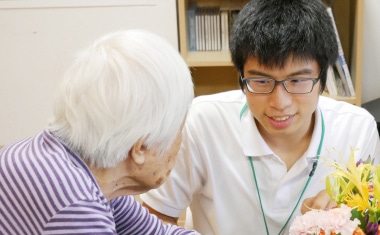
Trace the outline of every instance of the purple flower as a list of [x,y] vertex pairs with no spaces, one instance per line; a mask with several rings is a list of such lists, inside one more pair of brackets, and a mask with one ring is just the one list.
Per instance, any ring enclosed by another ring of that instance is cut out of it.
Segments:
[[369,222],[368,221],[366,228],[366,235],[378,235],[378,225],[377,223]]
[[360,164],[364,164],[366,162],[364,160],[360,159],[356,162],[356,166],[357,168]]
[[367,214],[365,217],[366,222],[367,220],[366,231],[366,235],[378,235],[378,223],[374,223],[369,221],[369,217]]

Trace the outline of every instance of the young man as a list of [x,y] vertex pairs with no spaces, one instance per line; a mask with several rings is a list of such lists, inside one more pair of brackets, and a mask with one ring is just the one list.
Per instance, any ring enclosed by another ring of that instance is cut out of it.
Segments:
[[379,139],[374,118],[364,109],[347,103],[320,96],[325,87],[327,67],[336,61],[338,53],[337,45],[332,22],[322,2],[318,0],[252,0],[241,11],[233,26],[230,44],[232,59],[241,76],[239,80],[242,91],[233,91],[196,98],[189,112],[183,133],[183,142],[176,165],[167,181],[159,189],[151,191],[141,197],[154,213],[166,215],[167,222],[171,218],[176,219],[189,205],[192,211],[194,228],[203,234],[229,235],[234,234],[288,234],[289,225],[294,217],[311,208],[330,208],[334,205],[325,192],[325,176],[334,169],[326,167],[326,161],[338,160],[348,161],[352,148],[358,149],[355,153],[356,160],[365,159],[370,155],[379,163],[380,151]]
[[57,94],[53,119],[48,128],[34,137],[28,138],[0,149],[0,234],[7,234],[158,234],[199,234],[194,231],[189,231],[174,225],[166,225],[134,199],[133,195],[145,192],[162,184],[169,174],[174,164],[181,142],[181,133],[186,114],[193,98],[193,86],[190,73],[186,64],[175,49],[163,39],[155,34],[139,30],[122,30],[103,36],[80,53],[67,73]]

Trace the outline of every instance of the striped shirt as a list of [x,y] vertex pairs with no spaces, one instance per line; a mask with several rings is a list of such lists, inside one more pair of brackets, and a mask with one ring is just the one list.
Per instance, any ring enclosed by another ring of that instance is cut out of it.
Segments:
[[0,234],[142,234],[199,234],[173,225],[164,225],[160,219],[153,215],[131,196],[120,197],[107,201],[90,170],[77,154],[65,147],[46,130],[35,137],[25,139],[0,150]]

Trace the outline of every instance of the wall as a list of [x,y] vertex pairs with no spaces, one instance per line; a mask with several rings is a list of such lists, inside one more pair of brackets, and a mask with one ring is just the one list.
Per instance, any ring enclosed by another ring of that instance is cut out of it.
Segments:
[[380,97],[380,69],[379,71],[380,63],[380,45],[379,41],[380,37],[380,29],[379,25],[380,19],[380,0],[365,0],[364,18],[363,39],[363,63],[362,102],[365,103]]
[[17,1],[0,1],[0,123],[0,145],[5,145],[21,138],[28,137],[37,133],[47,126],[51,113],[54,94],[64,71],[77,51],[94,39],[106,33],[122,28],[144,28],[156,32],[168,40],[174,47],[178,48],[177,34],[176,5],[176,0],[91,0],[19,0]]

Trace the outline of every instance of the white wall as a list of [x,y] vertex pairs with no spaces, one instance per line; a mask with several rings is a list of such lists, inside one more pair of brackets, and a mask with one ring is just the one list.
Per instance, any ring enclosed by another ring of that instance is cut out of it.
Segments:
[[362,104],[380,97],[380,30],[380,25],[379,27],[380,19],[380,0],[365,0],[364,17],[363,40],[363,77],[362,86],[363,90],[362,95]]
[[67,0],[19,0],[17,1],[0,1],[0,138],[0,145],[5,145],[24,137],[28,137],[37,133],[47,126],[51,113],[54,94],[64,71],[71,61],[77,51],[85,46],[91,41],[104,34],[122,28],[143,28],[156,32],[168,40],[174,47],[178,49],[176,9],[176,0],[170,0]]

